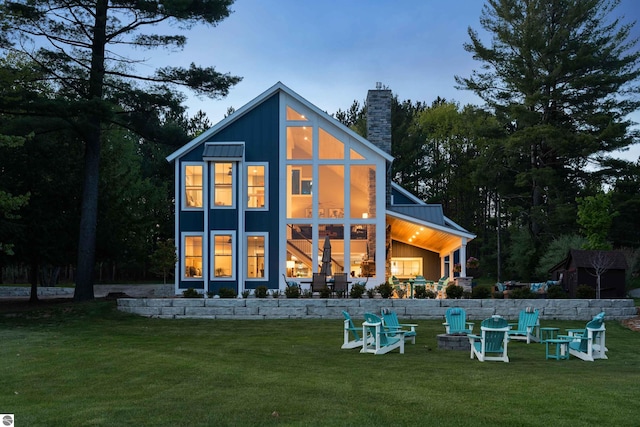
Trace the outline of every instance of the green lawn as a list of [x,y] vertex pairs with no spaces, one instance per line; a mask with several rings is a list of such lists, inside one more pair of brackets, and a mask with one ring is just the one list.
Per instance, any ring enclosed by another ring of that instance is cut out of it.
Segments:
[[[342,320],[272,320],[268,321],[212,320],[162,320],[137,317],[115,311],[114,303],[101,301],[82,304],[63,303],[52,309],[0,315],[0,413],[15,413],[17,426],[250,426],[262,425],[443,426],[636,426],[640,417],[640,333],[630,331],[614,321],[606,322],[609,359],[587,363],[575,358],[566,361],[544,360],[544,345],[513,342],[508,346],[511,363],[470,361],[468,353],[438,350],[435,336],[444,331],[440,321],[419,321],[417,345],[406,345],[406,354],[369,355],[353,350],[341,350]],[[584,322],[543,321],[541,326],[580,327]]]

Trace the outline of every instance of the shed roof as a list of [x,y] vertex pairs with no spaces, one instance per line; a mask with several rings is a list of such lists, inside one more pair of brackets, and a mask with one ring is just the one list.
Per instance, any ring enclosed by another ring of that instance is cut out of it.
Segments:
[[244,143],[213,143],[209,142],[205,144],[203,155],[203,160],[232,159],[241,160],[244,152]]

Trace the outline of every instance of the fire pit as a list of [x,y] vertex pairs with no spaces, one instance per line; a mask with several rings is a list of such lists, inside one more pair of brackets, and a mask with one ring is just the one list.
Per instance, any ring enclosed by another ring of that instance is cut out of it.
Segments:
[[447,350],[462,351],[470,351],[470,345],[469,340],[466,334],[438,334],[437,337],[437,344],[439,349]]

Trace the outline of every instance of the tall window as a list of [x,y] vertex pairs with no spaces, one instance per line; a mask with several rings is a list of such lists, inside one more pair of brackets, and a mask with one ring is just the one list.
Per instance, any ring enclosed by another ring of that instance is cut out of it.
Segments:
[[213,196],[215,206],[234,206],[233,195],[233,182],[234,172],[233,163],[215,163],[214,166],[214,198]]
[[184,170],[184,206],[188,208],[203,208],[203,165],[185,165]]
[[202,236],[184,236],[184,278],[202,278]]
[[265,208],[266,196],[265,169],[267,168],[263,165],[250,165],[247,165],[247,208],[252,209],[256,209]]
[[233,277],[233,234],[214,234],[213,242],[214,242],[213,260],[214,278],[229,278]]
[[265,278],[265,266],[266,262],[265,255],[265,250],[266,236],[262,235],[247,235],[247,270],[246,274],[248,279]]

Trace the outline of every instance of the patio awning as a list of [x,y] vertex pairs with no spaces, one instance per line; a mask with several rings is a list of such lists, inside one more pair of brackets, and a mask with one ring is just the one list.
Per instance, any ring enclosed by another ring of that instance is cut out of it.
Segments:
[[208,161],[220,160],[233,161],[242,161],[244,153],[244,143],[210,143],[205,144],[203,155],[203,160]]
[[465,243],[476,237],[473,233],[468,232],[441,214],[441,209],[439,216],[430,206],[424,205],[419,209],[405,209],[395,206],[387,208],[386,215],[386,222],[391,228],[391,239],[437,253],[447,254],[461,246],[464,239]]

